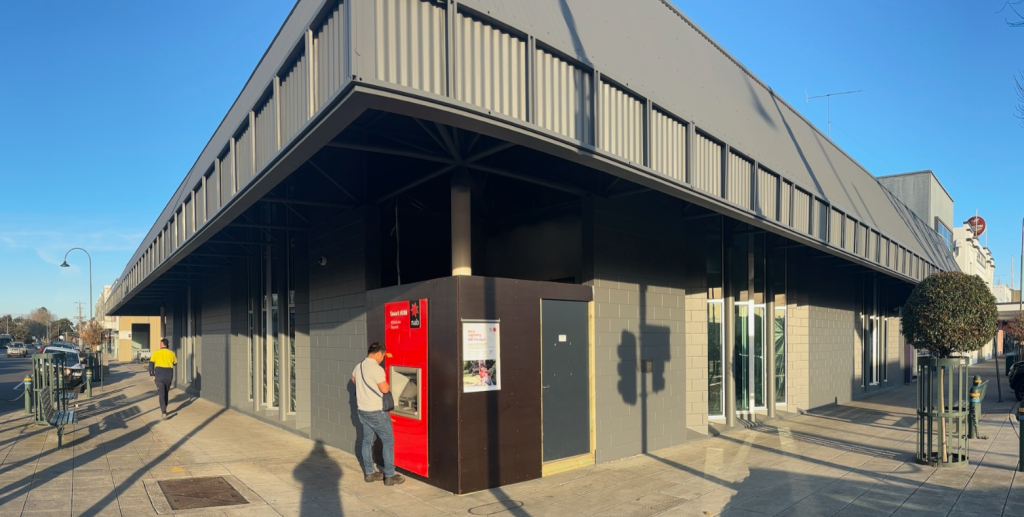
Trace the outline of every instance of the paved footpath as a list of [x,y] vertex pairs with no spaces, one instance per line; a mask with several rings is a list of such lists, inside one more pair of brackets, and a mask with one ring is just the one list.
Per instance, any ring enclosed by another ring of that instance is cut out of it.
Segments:
[[[0,516],[188,515],[301,516],[440,516],[444,515],[551,516],[765,516],[891,516],[1024,516],[1024,488],[1016,473],[1018,437],[1006,415],[1016,404],[1006,389],[999,405],[994,384],[987,395],[981,433],[989,439],[972,441],[970,466],[942,470],[915,463],[914,388],[900,387],[869,399],[813,412],[640,456],[465,496],[456,496],[410,479],[398,488],[365,483],[353,454],[316,443],[176,390],[173,394],[171,419],[161,421],[150,379],[138,364],[115,365],[107,386],[90,400],[78,400],[79,424],[65,435],[65,447],[58,452],[53,429],[33,426],[21,410],[0,415]],[[248,504],[173,512],[157,481],[222,476]],[[989,363],[972,370],[987,377],[995,368]]]

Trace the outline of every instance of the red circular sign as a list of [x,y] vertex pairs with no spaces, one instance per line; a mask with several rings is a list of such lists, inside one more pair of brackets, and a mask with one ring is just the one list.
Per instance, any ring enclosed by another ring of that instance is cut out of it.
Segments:
[[968,219],[967,223],[976,237],[977,237],[984,233],[986,227],[986,223],[984,219],[978,216],[974,216]]

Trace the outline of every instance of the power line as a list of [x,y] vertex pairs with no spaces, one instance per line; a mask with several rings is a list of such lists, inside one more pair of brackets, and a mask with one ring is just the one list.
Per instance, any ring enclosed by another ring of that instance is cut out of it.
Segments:
[[823,97],[827,99],[827,133],[830,139],[830,129],[831,125],[830,112],[830,102],[831,96],[834,96],[858,93],[866,91],[863,89],[860,90],[837,92],[813,96],[808,96],[805,90],[805,104],[809,103],[809,100]]

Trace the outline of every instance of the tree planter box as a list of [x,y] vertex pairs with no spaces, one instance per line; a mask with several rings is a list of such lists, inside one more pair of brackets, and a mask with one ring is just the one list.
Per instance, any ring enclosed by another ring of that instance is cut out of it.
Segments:
[[942,467],[954,467],[967,465],[969,454],[969,441],[967,437],[968,400],[969,392],[969,366],[966,358],[947,358],[921,357],[918,361],[918,394],[917,401],[918,429],[917,459],[919,463]]

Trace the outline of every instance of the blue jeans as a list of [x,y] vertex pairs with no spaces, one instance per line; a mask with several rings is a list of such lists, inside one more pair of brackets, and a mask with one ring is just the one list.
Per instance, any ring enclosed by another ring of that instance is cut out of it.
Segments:
[[395,476],[394,453],[394,439],[390,417],[389,413],[382,411],[374,411],[370,412],[359,410],[358,415],[363,427],[363,433],[361,458],[364,474],[368,475],[376,472],[372,454],[372,449],[375,438],[379,437],[383,445],[384,473],[385,477],[391,477]]

